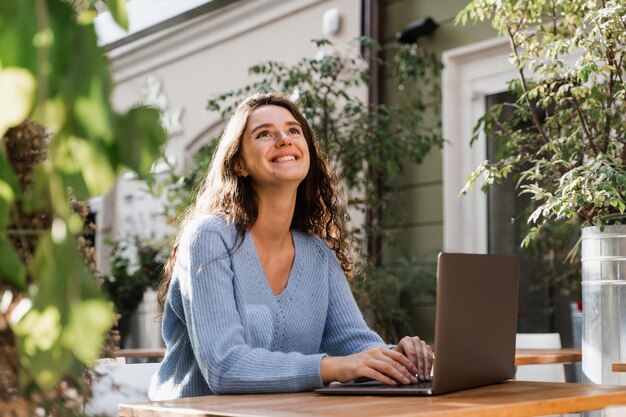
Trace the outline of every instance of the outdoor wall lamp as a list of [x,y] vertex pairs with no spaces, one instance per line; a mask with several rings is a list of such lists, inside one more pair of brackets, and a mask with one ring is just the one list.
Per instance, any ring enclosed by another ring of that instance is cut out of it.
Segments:
[[415,43],[418,38],[422,36],[431,34],[439,25],[430,17],[426,17],[410,22],[403,30],[396,33],[396,37],[399,42],[405,44]]

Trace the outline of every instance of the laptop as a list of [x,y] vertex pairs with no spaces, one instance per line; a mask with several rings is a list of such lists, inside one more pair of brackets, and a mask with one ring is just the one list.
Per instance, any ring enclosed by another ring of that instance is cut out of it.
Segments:
[[497,383],[513,378],[515,371],[515,353],[519,274],[519,257],[510,255],[500,255],[440,253],[438,257],[435,344],[435,358],[433,368],[432,381],[406,385],[389,386],[376,381],[355,381],[343,384],[335,384],[315,390],[319,394],[372,395],[426,395],[439,394]]

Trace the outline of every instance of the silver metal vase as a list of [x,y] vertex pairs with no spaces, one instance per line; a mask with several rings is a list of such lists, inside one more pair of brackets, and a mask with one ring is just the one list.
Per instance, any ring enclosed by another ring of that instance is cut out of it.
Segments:
[[581,251],[582,269],[583,322],[582,335],[583,373],[585,381],[600,384],[613,384],[626,385],[626,373],[614,372],[611,369],[613,363],[626,362],[626,225],[605,226],[602,231],[596,227],[587,227],[582,230],[582,247]]

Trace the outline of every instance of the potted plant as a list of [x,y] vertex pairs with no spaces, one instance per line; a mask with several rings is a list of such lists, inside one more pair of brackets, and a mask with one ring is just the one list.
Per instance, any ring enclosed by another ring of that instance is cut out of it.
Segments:
[[[494,161],[485,161],[471,174],[464,192],[483,177],[486,188],[513,174],[521,193],[530,196],[534,209],[527,220],[533,225],[523,243],[539,237],[541,227],[551,222],[570,222],[582,227],[583,349],[583,372],[594,383],[626,383],[610,370],[611,363],[620,361],[618,337],[626,335],[626,328],[619,328],[619,318],[625,314],[617,302],[625,275],[618,267],[618,257],[626,256],[626,245],[620,245],[626,238],[626,122],[626,61],[623,56],[626,45],[626,7],[622,1],[555,0],[547,2],[513,2],[502,0],[473,0],[457,17],[457,22],[489,20],[498,33],[511,41],[511,61],[520,76],[509,84],[518,101],[493,106],[478,122],[473,140],[484,132],[499,139],[500,157]],[[506,106],[513,110],[513,116],[503,121],[500,116]]]
[[[156,324],[154,318],[156,314],[156,290],[159,284],[166,259],[167,242],[144,241],[137,237],[130,244],[123,241],[116,242],[112,245],[110,273],[102,277],[102,288],[113,302],[116,311],[120,316],[117,325],[121,338],[120,344],[122,348],[140,348],[157,347],[161,345],[160,326]],[[146,312],[148,317],[137,317],[137,312],[145,301],[147,293],[153,305],[146,305]],[[158,340],[146,340],[145,336],[154,333],[154,329],[146,329],[145,326],[157,326],[157,332]],[[137,334],[132,334],[134,318],[135,324]]]

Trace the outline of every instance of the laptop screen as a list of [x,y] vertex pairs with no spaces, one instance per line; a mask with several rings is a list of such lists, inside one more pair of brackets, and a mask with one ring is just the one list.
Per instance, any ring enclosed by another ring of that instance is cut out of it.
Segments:
[[515,339],[517,327],[517,313],[519,274],[519,260],[518,256],[504,255],[441,253],[438,258],[436,323],[433,392],[440,393],[489,384],[513,378],[515,371]]

